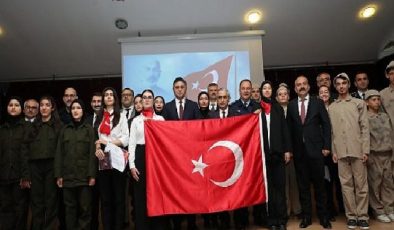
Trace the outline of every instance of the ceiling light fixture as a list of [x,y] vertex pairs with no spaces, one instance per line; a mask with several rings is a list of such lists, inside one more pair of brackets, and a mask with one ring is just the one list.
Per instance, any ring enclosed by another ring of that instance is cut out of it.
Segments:
[[115,24],[115,25],[117,28],[122,30],[127,28],[128,27],[128,23],[125,19],[119,18],[120,19],[116,19]]
[[256,24],[260,21],[262,17],[262,13],[258,10],[252,10],[248,12],[245,15],[245,21],[249,24]]
[[359,15],[360,18],[364,18],[364,19],[372,17],[374,14],[375,16],[376,10],[377,12],[377,7],[374,5],[369,5],[365,7],[360,10]]
[[3,35],[4,32],[3,31],[2,27],[0,25],[0,36]]

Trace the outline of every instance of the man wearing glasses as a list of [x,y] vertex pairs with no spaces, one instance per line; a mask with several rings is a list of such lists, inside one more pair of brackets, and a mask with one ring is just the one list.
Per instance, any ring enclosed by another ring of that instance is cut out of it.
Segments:
[[32,123],[35,119],[38,113],[39,104],[38,104],[37,100],[33,99],[27,99],[24,104],[24,108],[23,112],[25,116],[25,121],[30,122]]
[[132,89],[128,88],[124,88],[122,91],[121,95],[122,113],[125,114],[125,115],[128,120],[132,119],[135,115],[134,104],[133,105],[134,97],[134,92]]
[[59,110],[59,114],[61,121],[65,124],[67,124],[71,122],[71,113],[70,108],[71,104],[74,100],[78,98],[77,93],[75,89],[71,87],[69,87],[65,89],[63,97],[63,101],[65,106]]

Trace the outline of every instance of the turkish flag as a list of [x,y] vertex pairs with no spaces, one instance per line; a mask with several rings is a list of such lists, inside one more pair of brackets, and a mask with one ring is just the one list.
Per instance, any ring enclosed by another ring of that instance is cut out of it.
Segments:
[[202,91],[207,91],[207,88],[210,83],[217,83],[220,88],[227,88],[227,84],[228,76],[232,61],[234,56],[231,55],[209,66],[201,71],[191,73],[184,77],[187,83],[187,88],[188,98],[192,100],[197,101],[198,94]]
[[229,210],[255,205],[266,201],[266,189],[264,175],[264,158],[261,125],[258,115],[254,114],[220,119],[212,119],[188,121],[145,121],[147,200],[148,216],[155,216],[168,214],[207,213]]

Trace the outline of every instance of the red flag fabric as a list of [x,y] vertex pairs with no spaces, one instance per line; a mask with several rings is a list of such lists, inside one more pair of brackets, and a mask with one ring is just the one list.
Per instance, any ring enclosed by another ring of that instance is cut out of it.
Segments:
[[210,83],[217,83],[220,88],[227,88],[227,83],[229,71],[231,66],[234,55],[231,55],[209,66],[205,69],[201,71],[194,72],[184,77],[187,83],[187,93],[188,98],[192,100],[197,101],[198,94],[202,91],[207,91],[207,88]]
[[253,114],[221,119],[212,119],[188,121],[145,121],[147,198],[148,216],[155,216],[168,214],[209,213],[240,208],[262,203],[266,200],[265,180],[263,175],[264,159],[261,126],[258,115]]

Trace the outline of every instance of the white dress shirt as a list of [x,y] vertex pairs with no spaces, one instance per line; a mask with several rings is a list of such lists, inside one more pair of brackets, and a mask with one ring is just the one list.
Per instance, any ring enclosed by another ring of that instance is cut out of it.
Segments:
[[126,115],[127,113],[127,109],[129,109],[129,113],[127,119],[131,119],[130,118],[134,109],[134,106],[133,105],[127,108],[123,107],[122,110],[122,114]]
[[[304,99],[305,115],[306,116],[307,114],[309,102],[309,93]],[[302,100],[299,96],[298,99],[298,104],[299,114],[301,117],[301,106]]]
[[[180,101],[179,99],[175,99],[176,106],[178,115],[179,119],[180,117]],[[183,110],[185,110],[185,103],[186,99],[184,98],[183,97],[182,102]]]
[[[99,138],[104,140],[113,142],[114,140],[118,140],[122,143],[122,147],[127,147],[129,140],[129,132],[127,119],[124,114],[120,113],[120,117],[119,122],[114,128],[113,125],[113,116],[110,117],[110,126],[111,130],[110,135],[108,135],[98,132]],[[98,130],[99,132],[100,128],[101,124],[100,123]],[[111,113],[113,112],[111,111],[107,111]],[[104,117],[103,120],[104,122]]]
[[[128,148],[129,154],[129,165],[130,169],[135,168],[135,154],[136,146],[145,144],[144,129],[144,122],[146,118],[143,114],[139,115],[133,119],[130,129],[130,135]],[[153,120],[159,120],[164,121],[163,117],[159,115],[153,114]]]
[[[228,117],[228,106],[225,110],[219,109],[219,112],[220,118],[225,118]],[[225,116],[223,117],[223,110],[225,112]]]
[[217,108],[217,102],[210,102],[209,106],[209,110],[212,110],[212,106],[213,106],[213,110],[216,110]]

